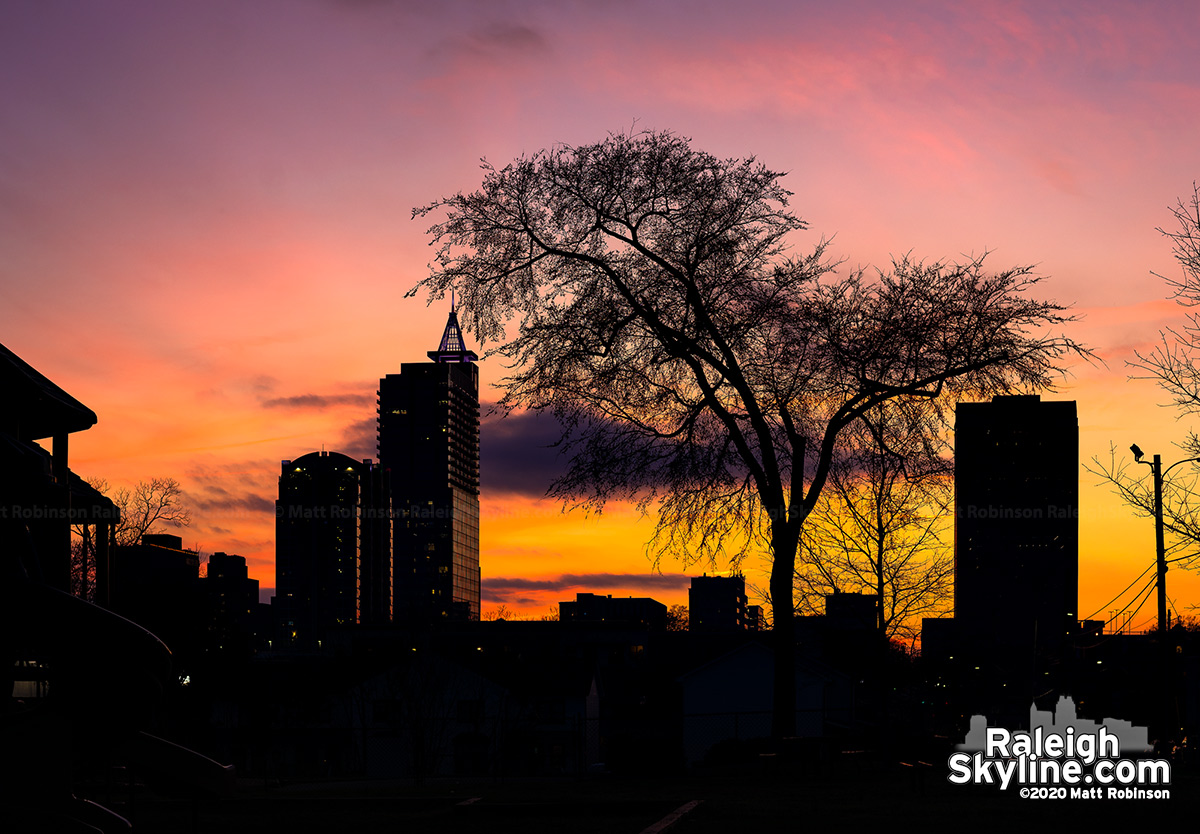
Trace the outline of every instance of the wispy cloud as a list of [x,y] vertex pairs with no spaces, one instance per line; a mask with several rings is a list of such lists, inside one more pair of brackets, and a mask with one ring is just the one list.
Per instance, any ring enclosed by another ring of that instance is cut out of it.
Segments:
[[[550,484],[564,472],[566,464],[555,445],[562,435],[562,428],[552,416],[525,412],[505,416],[494,414],[483,419],[481,427],[481,465],[480,469],[481,489],[487,494],[518,494],[537,498],[544,496]],[[485,415],[489,412],[489,404],[484,403],[482,410]]]
[[677,592],[689,586],[691,577],[683,574],[588,573],[584,574],[564,574],[553,577],[532,578],[512,577],[485,577],[482,582],[483,592],[490,597],[503,597],[512,593],[538,591],[550,591],[554,592],[625,589],[643,589],[649,591]]
[[186,501],[188,506],[207,511],[242,511],[275,513],[275,504],[272,499],[253,493],[236,494],[220,486],[206,485],[198,492],[187,492]]
[[330,395],[304,394],[294,396],[280,397],[263,400],[262,405],[265,408],[296,409],[324,409],[334,406],[349,405],[367,407],[374,403],[375,399],[374,394],[336,394]]
[[343,431],[340,441],[340,445],[337,450],[350,457],[363,460],[374,459],[376,455],[377,429],[377,419],[372,416],[349,424]]
[[551,42],[540,31],[528,25],[509,23],[494,23],[465,34],[453,34],[431,49],[430,57],[433,61],[446,63],[460,72],[468,68],[477,70],[506,65],[552,54]]

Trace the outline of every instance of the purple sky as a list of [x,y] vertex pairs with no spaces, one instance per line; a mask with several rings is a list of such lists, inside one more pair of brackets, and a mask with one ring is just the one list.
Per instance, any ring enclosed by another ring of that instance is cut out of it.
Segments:
[[[499,163],[557,142],[584,143],[633,127],[670,128],[719,156],[755,156],[786,175],[796,211],[813,225],[797,247],[831,236],[846,265],[885,264],[892,253],[937,260],[990,250],[993,265],[1037,264],[1046,296],[1074,304],[1084,320],[1069,333],[1095,347],[1106,364],[1076,368],[1058,396],[1079,400],[1082,459],[1136,443],[1170,458],[1185,429],[1149,382],[1127,382],[1125,362],[1180,316],[1154,272],[1175,274],[1169,245],[1156,231],[1199,176],[1200,8],[1179,2],[1009,3],[388,2],[384,0],[168,3],[104,0],[85,2],[10,2],[0,8],[0,329],[5,344],[98,412],[101,424],[72,443],[76,471],[118,484],[161,475],[178,476],[199,511],[187,543],[246,555],[265,586],[273,582],[273,502],[279,462],[321,447],[369,455],[375,381],[437,344],[446,311],[403,296],[424,274],[431,250],[412,208],[478,184],[480,157]],[[486,475],[483,575],[538,579],[553,602],[565,576],[647,574],[642,548],[649,524],[620,509],[585,522],[537,499],[536,479]],[[1082,609],[1113,595],[1152,558],[1153,533],[1082,475]],[[519,447],[529,421],[491,440],[495,462]],[[498,362],[484,362],[485,387],[502,378]],[[1200,593],[1175,571],[1185,603]],[[683,600],[630,584],[618,590]]]

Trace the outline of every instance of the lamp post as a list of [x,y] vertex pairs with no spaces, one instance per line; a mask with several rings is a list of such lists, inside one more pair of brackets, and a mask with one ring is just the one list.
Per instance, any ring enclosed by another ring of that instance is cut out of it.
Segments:
[[1145,456],[1137,445],[1133,444],[1131,448],[1136,463],[1143,463],[1151,467],[1154,479],[1154,508],[1156,540],[1158,624],[1160,633],[1165,636],[1167,628],[1167,615],[1165,581],[1167,569],[1165,557],[1164,529],[1162,502],[1162,494],[1163,474],[1160,454],[1154,454],[1152,463],[1141,459]]
[[1167,637],[1167,611],[1165,581],[1167,567],[1165,555],[1162,491],[1164,477],[1171,469],[1183,463],[1200,461],[1200,457],[1180,460],[1163,470],[1160,455],[1153,455],[1153,462],[1143,461],[1144,454],[1135,443],[1130,447],[1136,462],[1150,466],[1154,475],[1154,510],[1156,526],[1157,592],[1160,649],[1162,657],[1163,691],[1164,701],[1162,707],[1162,728],[1173,737],[1179,729],[1177,721],[1170,718],[1174,714],[1170,668],[1172,659]]
[[1142,463],[1151,467],[1154,477],[1154,510],[1156,530],[1157,582],[1158,626],[1164,636],[1168,626],[1167,604],[1165,582],[1167,567],[1165,555],[1163,509],[1162,502],[1162,488],[1165,475],[1172,469],[1181,464],[1200,460],[1200,458],[1183,459],[1172,464],[1164,471],[1162,467],[1161,456],[1155,453],[1151,462],[1143,460],[1144,452],[1134,443],[1130,448],[1136,463]]

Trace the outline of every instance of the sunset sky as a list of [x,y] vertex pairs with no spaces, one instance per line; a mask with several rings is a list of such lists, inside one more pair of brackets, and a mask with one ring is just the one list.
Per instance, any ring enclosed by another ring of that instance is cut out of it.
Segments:
[[[1129,380],[1126,363],[1183,317],[1157,274],[1178,275],[1168,242],[1157,231],[1200,174],[1200,7],[1182,2],[621,2],[390,2],[383,0],[209,0],[198,2],[7,0],[0,16],[0,341],[99,414],[98,426],[71,439],[72,469],[117,486],[161,475],[179,478],[195,515],[185,545],[242,554],[265,588],[274,585],[274,505],[281,462],[321,448],[373,458],[375,393],[379,378],[436,347],[448,309],[404,294],[428,272],[428,221],[411,220],[412,208],[480,184],[480,158],[499,164],[555,143],[588,143],[629,128],[671,129],[720,157],[754,156],[785,176],[795,211],[812,225],[793,242],[801,250],[828,236],[847,267],[887,264],[891,255],[948,260],[988,251],[992,267],[1036,264],[1043,296],[1072,305],[1081,319],[1065,332],[1095,349],[1101,363],[1074,366],[1053,398],[1078,401],[1082,461],[1136,444],[1170,462],[1185,456],[1173,445],[1189,430],[1150,381]],[[583,590],[687,602],[681,563],[664,563],[655,575],[642,549],[653,523],[618,505],[590,519],[541,499],[555,466],[552,425],[527,416],[483,422],[481,557],[485,612],[502,604],[533,615]],[[1080,615],[1101,608],[1153,560],[1154,532],[1081,470]],[[1179,611],[1200,602],[1200,576],[1176,569],[1167,585]],[[494,401],[504,369],[495,361],[480,363],[484,400]],[[744,565],[750,584],[765,585],[760,560]]]

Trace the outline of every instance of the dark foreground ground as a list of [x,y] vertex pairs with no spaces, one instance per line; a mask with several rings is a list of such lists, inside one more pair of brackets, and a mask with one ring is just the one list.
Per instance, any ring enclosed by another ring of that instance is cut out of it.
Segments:
[[[136,831],[162,834],[268,832],[389,832],[438,832],[444,834],[534,834],[556,832],[623,834],[668,830],[680,834],[820,831],[833,824],[928,832],[973,830],[1022,832],[1029,827],[1146,824],[1170,820],[1192,825],[1200,816],[1200,780],[1193,774],[1175,772],[1169,800],[1048,800],[1021,798],[1017,791],[949,785],[945,767],[920,772],[898,767],[870,772],[829,774],[773,771],[768,768],[699,777],[655,780],[606,777],[584,780],[434,780],[422,785],[374,782],[339,782],[282,784],[242,783],[232,797],[195,803],[140,794],[132,809]],[[671,825],[653,828],[693,799],[701,802]]]

